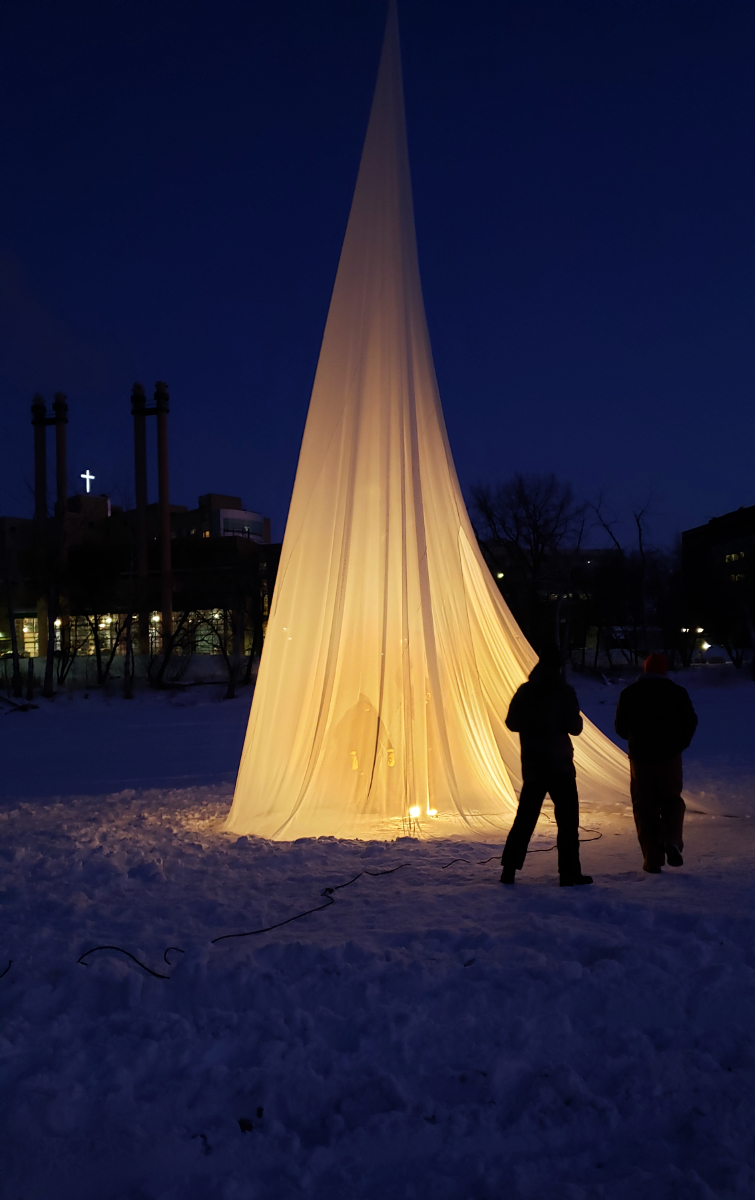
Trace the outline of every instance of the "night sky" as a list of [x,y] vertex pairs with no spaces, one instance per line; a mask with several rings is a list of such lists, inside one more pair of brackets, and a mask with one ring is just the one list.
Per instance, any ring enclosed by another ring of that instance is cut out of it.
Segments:
[[[505,478],[515,471],[554,471],[588,499],[604,487],[617,514],[650,501],[655,542],[755,499],[752,463],[755,288],[755,67],[753,6],[740,2],[399,0],[409,139],[423,286],[443,405],[462,486]],[[229,492],[273,518],[273,538],[282,537],[306,411],[368,116],[385,18],[385,0],[93,0],[5,0],[1,38],[0,383],[4,434],[0,513],[32,515],[32,393],[67,392],[70,407],[69,470],[74,481],[87,467],[115,502],[133,504],[131,383],[170,383],[171,499],[192,506],[203,491]]]

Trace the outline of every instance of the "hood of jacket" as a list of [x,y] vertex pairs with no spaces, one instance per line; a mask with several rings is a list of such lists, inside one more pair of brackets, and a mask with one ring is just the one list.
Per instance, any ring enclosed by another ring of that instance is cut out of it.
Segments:
[[535,666],[529,675],[529,681],[535,684],[550,687],[556,687],[562,680],[562,674],[561,670],[539,662]]

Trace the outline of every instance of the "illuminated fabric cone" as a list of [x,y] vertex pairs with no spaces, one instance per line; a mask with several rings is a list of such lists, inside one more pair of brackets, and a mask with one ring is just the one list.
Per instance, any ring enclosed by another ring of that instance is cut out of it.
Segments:
[[[536,661],[483,561],[465,508],[447,439],[428,337],[418,267],[406,139],[396,9],[392,4],[364,149],[313,388],[262,659],[227,830],[280,839],[329,835],[351,838],[489,833],[509,825],[520,782],[519,739],[504,727],[509,701]],[[580,790],[626,798],[626,756],[588,723],[576,743]]]

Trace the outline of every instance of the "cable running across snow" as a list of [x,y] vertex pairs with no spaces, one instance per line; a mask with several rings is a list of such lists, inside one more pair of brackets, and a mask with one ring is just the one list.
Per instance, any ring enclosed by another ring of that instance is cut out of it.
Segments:
[[[295,921],[331,907],[335,902],[334,893],[350,886],[363,876],[378,877],[392,874],[413,864],[401,863],[395,867],[380,871],[363,870],[344,883],[326,887],[320,894],[325,898],[325,902],[266,927],[237,933],[222,934],[210,940],[210,944],[215,945],[224,941],[259,935],[273,931]],[[91,964],[85,961],[90,955],[104,951],[113,951],[126,956],[148,974],[158,979],[169,980],[170,976],[153,970],[128,950],[117,945],[108,944],[93,947],[81,954],[76,963],[88,968]],[[186,954],[185,950],[176,946],[169,946],[164,951],[163,960],[168,966],[172,966],[168,956],[171,952]],[[595,841],[603,837],[602,833],[598,830],[580,826],[583,831],[593,833],[598,836],[579,841]],[[445,870],[456,863],[471,863],[467,858],[456,858],[441,866],[440,870]],[[527,854],[549,852],[556,848],[556,843],[546,848],[528,850]],[[498,858],[497,854],[483,860],[477,860],[476,865],[484,865]],[[0,979],[7,975],[13,963],[11,958],[4,971],[0,972]]]

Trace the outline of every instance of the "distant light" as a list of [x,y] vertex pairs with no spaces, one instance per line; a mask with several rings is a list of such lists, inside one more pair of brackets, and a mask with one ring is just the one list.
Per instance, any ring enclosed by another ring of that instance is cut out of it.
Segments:
[[411,806],[409,810],[409,814],[410,818],[418,818],[420,815],[420,810],[421,812],[420,806]]
[[498,572],[496,578],[500,579],[504,578],[504,573],[502,572]]
[[159,615],[155,614],[156,615],[153,615],[151,619],[153,623],[159,623],[160,618]]
[[704,631],[703,627],[696,627],[695,632],[698,634],[702,634]]
[[62,624],[61,618],[57,618],[54,623],[56,628],[60,628]]
[[682,634],[683,633],[689,633],[689,628],[683,627],[681,629]]
[[80,477],[85,480],[86,486],[86,493],[89,495],[90,491],[91,482],[95,479],[95,476],[89,472],[88,468],[85,473],[82,473]]
[[711,648],[711,644],[706,641],[705,641],[701,644],[701,648],[704,652],[705,651],[710,648]]
[[105,619],[105,624],[110,625],[108,624],[112,624],[112,617],[110,616],[106,616]]

